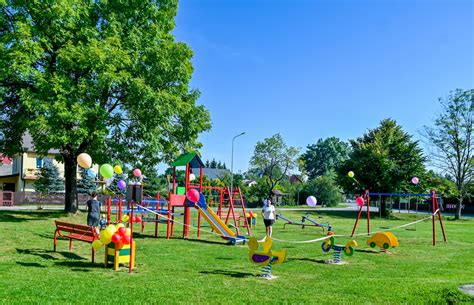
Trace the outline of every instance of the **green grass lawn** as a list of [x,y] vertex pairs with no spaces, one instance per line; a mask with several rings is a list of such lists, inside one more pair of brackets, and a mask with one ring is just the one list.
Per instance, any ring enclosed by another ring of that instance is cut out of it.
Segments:
[[[75,241],[73,252],[68,252],[68,241],[62,239],[58,244],[58,252],[53,252],[54,219],[77,223],[86,223],[86,214],[70,216],[54,211],[0,211],[0,303],[132,303],[310,303],[329,304],[352,303],[394,304],[403,303],[474,303],[472,299],[458,291],[458,285],[474,283],[474,221],[445,221],[448,243],[440,243],[434,248],[431,243],[431,222],[417,223],[416,231],[403,229],[394,231],[401,245],[391,254],[377,253],[365,245],[366,237],[357,237],[358,251],[351,257],[342,257],[349,264],[340,266],[326,264],[325,260],[332,258],[332,254],[321,251],[321,242],[311,243],[274,242],[274,250],[287,249],[289,259],[282,265],[273,266],[273,274],[279,278],[270,281],[259,277],[260,267],[249,262],[247,245],[231,246],[215,235],[205,234],[197,241],[194,229],[190,240],[152,238],[153,226],[148,224],[144,235],[136,234],[137,252],[137,270],[130,275],[125,267],[118,272],[102,267],[103,250],[99,251],[96,265],[90,262],[90,244]],[[281,221],[274,225],[274,237],[286,241],[304,241],[324,236],[320,228],[288,226],[283,230]],[[330,222],[337,234],[350,234],[356,213],[349,211],[325,211],[311,216],[323,222]],[[414,220],[415,215],[394,214],[398,219],[386,221],[374,218],[371,224],[374,231],[385,226],[396,226]],[[299,211],[285,211],[285,215],[297,221],[303,213]],[[259,238],[263,237],[264,225],[260,221],[254,233]],[[366,231],[366,221],[362,218],[357,233]],[[344,245],[350,238],[339,237],[336,242]],[[165,225],[159,231],[165,232]],[[181,236],[178,229],[175,236]]]

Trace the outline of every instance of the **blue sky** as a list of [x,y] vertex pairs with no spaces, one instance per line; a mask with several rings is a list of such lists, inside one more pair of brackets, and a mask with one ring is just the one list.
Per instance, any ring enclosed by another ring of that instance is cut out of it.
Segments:
[[425,0],[320,0],[181,0],[174,33],[178,41],[184,41],[194,50],[192,87],[198,88],[202,92],[198,103],[205,105],[212,115],[213,130],[201,135],[203,160],[215,158],[224,162],[230,167],[232,137],[245,130],[246,135],[238,138],[234,149],[234,171],[245,171],[257,142],[280,132],[288,144],[302,149],[320,138],[335,136],[345,140],[358,137],[387,117],[393,118],[418,140],[422,125],[430,125],[440,109],[438,99],[455,88],[474,89],[474,24],[474,1],[462,0],[431,1]]

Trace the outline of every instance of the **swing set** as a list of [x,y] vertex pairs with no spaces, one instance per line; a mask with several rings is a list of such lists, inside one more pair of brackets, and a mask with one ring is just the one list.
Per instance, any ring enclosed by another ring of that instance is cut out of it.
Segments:
[[[393,209],[393,202],[392,197],[400,197],[398,198],[409,197],[409,203],[412,197],[417,198],[416,205],[416,212],[418,215],[418,210],[419,198],[431,198],[432,223],[433,241],[433,246],[436,245],[436,213],[438,217],[441,228],[444,242],[448,241],[447,240],[444,227],[442,220],[442,217],[438,202],[438,198],[436,195],[435,191],[432,191],[428,194],[414,194],[392,193],[372,193],[368,191],[370,190],[365,190],[363,197],[365,204],[361,205],[352,231],[351,237],[353,237],[355,233],[358,223],[362,213],[363,207],[366,206],[367,220],[367,235],[370,235],[370,204],[371,196],[376,197],[377,195],[379,199],[379,203],[381,203],[381,197],[384,196],[390,196],[390,204]],[[381,213],[381,204],[379,206],[379,213]],[[399,203],[399,213],[400,209],[401,203]]]

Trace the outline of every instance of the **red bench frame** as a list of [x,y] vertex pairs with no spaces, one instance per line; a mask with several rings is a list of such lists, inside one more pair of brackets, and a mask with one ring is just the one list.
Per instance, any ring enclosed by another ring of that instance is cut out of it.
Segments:
[[[69,250],[72,251],[72,239],[90,243],[94,242],[93,241],[98,239],[98,237],[95,233],[94,228],[86,225],[75,224],[64,222],[59,221],[55,221],[56,229],[54,233],[54,252],[56,252],[57,240],[57,234],[61,237],[69,239]],[[95,251],[92,247],[92,262],[95,263]],[[70,234],[65,235],[61,232],[67,232]]]

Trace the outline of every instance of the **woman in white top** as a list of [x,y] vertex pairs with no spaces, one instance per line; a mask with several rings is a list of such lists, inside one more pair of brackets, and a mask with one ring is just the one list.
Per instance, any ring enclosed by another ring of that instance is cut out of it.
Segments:
[[263,218],[266,229],[266,235],[270,237],[272,236],[272,226],[275,221],[275,208],[272,203],[271,198],[267,198],[267,204],[263,206],[262,213],[262,218]]

